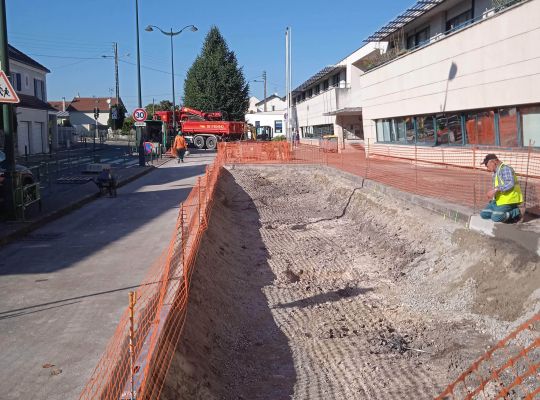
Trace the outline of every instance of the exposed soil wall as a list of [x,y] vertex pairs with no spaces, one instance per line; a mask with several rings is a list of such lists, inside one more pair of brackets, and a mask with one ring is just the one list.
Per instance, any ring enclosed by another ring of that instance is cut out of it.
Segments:
[[204,237],[193,277],[187,321],[162,392],[162,399],[424,399],[436,395],[491,344],[539,308],[540,270],[537,257],[516,245],[482,237],[427,211],[389,197],[359,189],[354,182],[316,170],[291,167],[279,169],[244,168],[225,171],[220,181],[209,228]]

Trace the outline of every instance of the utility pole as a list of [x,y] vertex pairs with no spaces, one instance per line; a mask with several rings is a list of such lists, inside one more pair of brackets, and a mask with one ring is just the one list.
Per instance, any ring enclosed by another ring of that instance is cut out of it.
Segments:
[[[135,11],[136,21],[136,38],[137,60],[137,72],[138,94],[138,107],[142,108],[141,80],[140,48],[139,33],[139,13],[138,0],[136,0],[135,3],[136,13]],[[146,163],[146,160],[144,152],[144,142],[143,131],[141,127],[137,126],[136,128],[137,132],[137,136],[139,141],[138,146],[139,166],[145,167]]]
[[116,91],[115,95],[116,97],[116,101],[117,109],[118,111],[119,103],[119,73],[118,66],[119,62],[118,55],[118,43],[114,41],[114,46],[115,68],[115,73]]
[[[16,218],[15,189],[15,151],[13,125],[13,106],[10,104],[2,104],[3,129],[5,138],[4,143],[4,150],[6,157],[6,163],[5,180],[3,184],[4,188],[4,198],[6,211],[9,218]],[[5,4],[5,0],[0,0],[0,56],[1,70],[8,76],[10,76],[8,49],[7,24]]]
[[264,112],[268,111],[267,110],[267,105],[266,101],[267,95],[267,76],[266,71],[263,71],[262,75],[264,83]]
[[155,100],[156,99],[152,98],[152,115],[156,114],[155,113]]

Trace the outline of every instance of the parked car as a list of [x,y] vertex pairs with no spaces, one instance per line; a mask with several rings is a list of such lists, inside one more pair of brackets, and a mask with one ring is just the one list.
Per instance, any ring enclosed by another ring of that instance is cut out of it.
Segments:
[[[30,169],[20,164],[16,164],[16,172],[21,175],[23,186],[29,185],[35,183],[35,177]],[[4,179],[5,169],[6,171],[6,165],[5,154],[0,150],[0,185]]]

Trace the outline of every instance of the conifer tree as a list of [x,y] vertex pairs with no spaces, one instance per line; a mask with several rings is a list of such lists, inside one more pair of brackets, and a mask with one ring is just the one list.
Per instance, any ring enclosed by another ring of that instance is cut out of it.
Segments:
[[213,26],[207,34],[202,50],[192,65],[187,74],[184,86],[184,105],[207,112],[218,111],[224,112],[224,118],[232,120],[244,120],[249,104],[249,87],[245,80],[242,70],[239,66],[234,52],[229,50],[228,45],[217,27]]

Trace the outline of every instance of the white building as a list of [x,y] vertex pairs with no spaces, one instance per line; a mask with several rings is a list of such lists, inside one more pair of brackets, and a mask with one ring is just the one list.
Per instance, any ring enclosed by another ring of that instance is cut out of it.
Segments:
[[416,8],[421,11],[405,13],[371,36],[369,40],[386,42],[387,50],[377,58],[358,60],[364,67],[365,73],[359,77],[365,136],[376,142],[440,146],[494,145],[506,147],[526,146],[531,139],[540,147],[540,45],[540,1],[440,0]]
[[49,138],[55,134],[56,122],[56,111],[47,104],[46,85],[46,74],[50,72],[48,69],[17,49],[10,45],[8,51],[10,66],[10,80],[20,99],[20,103],[15,105],[15,109],[17,121],[16,130],[16,152],[19,155],[49,152]]
[[324,69],[293,91],[293,116],[304,138],[316,138],[323,134],[337,134],[341,140],[356,137],[391,146],[413,144],[433,147],[479,145],[497,145],[507,147],[526,146],[531,139],[540,147],[540,48],[540,0],[432,0],[418,2],[367,39],[367,44],[333,66]]
[[[257,128],[260,127],[269,127],[273,137],[281,136],[285,136],[284,123],[286,111],[286,103],[284,99],[275,94],[274,94],[264,99],[253,103],[254,112],[250,112],[244,116],[247,123]],[[251,104],[251,99],[257,99],[254,97],[250,97],[250,111],[252,111]],[[266,111],[264,111],[265,105],[266,101]]]
[[[100,130],[107,130],[110,114],[110,107],[116,105],[116,98],[104,97],[81,97],[77,96],[69,102],[61,101],[53,101],[49,104],[59,112],[67,112],[71,125],[77,128],[77,134],[84,135],[95,130],[96,121],[94,117],[94,108],[99,109],[99,115],[97,121]],[[121,98],[118,103],[123,104]]]

